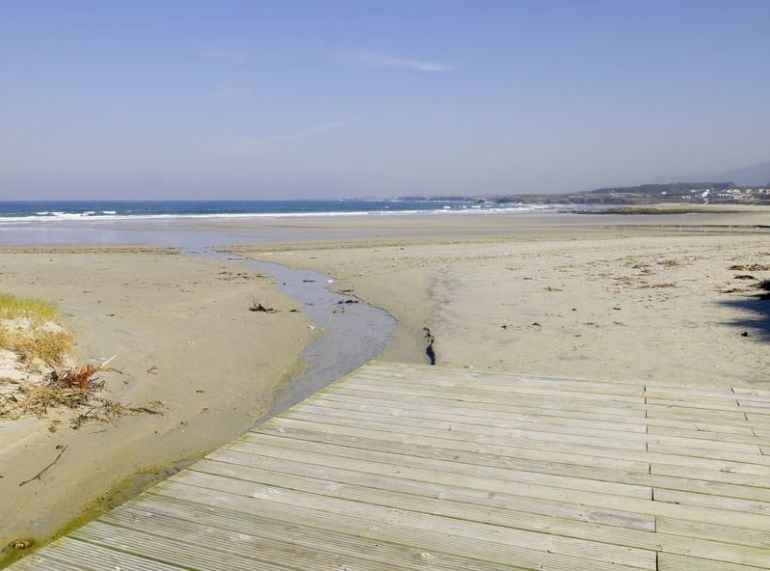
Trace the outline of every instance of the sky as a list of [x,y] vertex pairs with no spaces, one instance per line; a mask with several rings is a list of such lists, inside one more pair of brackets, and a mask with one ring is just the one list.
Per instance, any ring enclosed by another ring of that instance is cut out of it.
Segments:
[[416,195],[483,195],[562,192],[644,182],[686,173],[733,169],[770,160],[770,0],[535,0],[177,1],[0,0],[0,199],[276,199]]

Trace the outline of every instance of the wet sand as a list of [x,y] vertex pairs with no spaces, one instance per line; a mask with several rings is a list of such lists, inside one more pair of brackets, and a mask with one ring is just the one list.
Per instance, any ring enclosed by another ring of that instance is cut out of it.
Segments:
[[[379,217],[182,221],[172,231],[219,244],[246,244],[234,249],[240,255],[333,275],[336,289],[349,291],[392,314],[400,322],[394,339],[379,359],[426,363],[424,326],[433,333],[438,364],[569,377],[767,386],[770,339],[768,310],[753,299],[752,280],[736,280],[733,264],[770,263],[770,213],[754,210],[746,213],[655,216],[521,215],[389,216]],[[105,374],[108,390],[115,399],[136,404],[160,399],[168,405],[165,416],[126,416],[112,425],[92,424],[78,430],[48,431],[52,419],[0,422],[0,493],[3,501],[0,541],[51,534],[114,484],[140,470],[168,465],[218,446],[249,427],[269,407],[283,378],[301,366],[298,354],[316,334],[302,314],[288,311],[297,306],[259,272],[221,261],[137,249],[117,252],[94,248],[0,254],[0,291],[55,301],[77,333],[79,349],[85,360],[119,355],[112,364],[123,372]],[[68,446],[60,462],[39,481],[17,486],[55,458],[58,444]],[[255,315],[247,309],[253,294],[281,312]],[[146,236],[163,232],[145,223],[132,225],[132,240],[152,241]],[[770,271],[757,271],[754,278],[770,278]],[[112,241],[127,236],[118,229]],[[157,240],[174,246],[174,239]]]

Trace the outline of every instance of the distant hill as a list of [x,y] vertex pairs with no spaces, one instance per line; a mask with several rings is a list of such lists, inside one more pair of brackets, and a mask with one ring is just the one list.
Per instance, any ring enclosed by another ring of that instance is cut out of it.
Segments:
[[731,181],[736,185],[744,187],[755,186],[770,186],[770,161],[768,161],[737,169],[715,172],[710,172],[690,173],[686,175],[668,176],[657,177],[649,182],[653,183],[665,183],[675,180],[708,180]]
[[761,163],[734,170],[723,172],[715,176],[709,177],[719,180],[729,180],[734,182],[740,186],[756,186],[760,185],[765,186],[770,182],[770,161]]
[[735,183],[730,179],[721,179],[729,182],[681,182],[653,184],[625,187],[606,187],[588,191],[589,194],[630,194],[643,195],[658,194],[662,192],[669,194],[679,194],[686,193],[693,189],[699,189],[704,190],[708,188],[719,190],[723,190],[732,187]]

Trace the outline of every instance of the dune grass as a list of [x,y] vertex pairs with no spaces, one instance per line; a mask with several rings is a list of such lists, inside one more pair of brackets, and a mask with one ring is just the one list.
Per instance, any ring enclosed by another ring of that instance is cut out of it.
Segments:
[[[48,302],[22,298],[7,294],[0,294],[0,348],[15,352],[21,362],[31,367],[41,362],[47,366],[54,367],[61,364],[66,356],[74,347],[72,336],[58,324],[56,306]],[[7,320],[25,319],[26,323],[22,325],[7,323]]]
[[16,319],[22,317],[39,320],[51,321],[55,321],[57,314],[56,306],[49,302],[37,300],[21,298],[13,295],[0,293],[0,319]]

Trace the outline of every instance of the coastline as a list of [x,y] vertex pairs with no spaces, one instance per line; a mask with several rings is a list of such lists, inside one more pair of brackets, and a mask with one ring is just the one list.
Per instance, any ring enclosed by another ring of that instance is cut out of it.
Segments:
[[[209,243],[242,256],[332,275],[337,290],[346,290],[395,316],[400,326],[380,359],[411,363],[426,363],[424,326],[436,337],[435,349],[439,364],[554,376],[606,379],[663,379],[686,385],[721,382],[744,385],[760,384],[770,361],[767,352],[767,318],[751,314],[749,284],[735,282],[731,264],[770,263],[765,211],[734,214],[670,215],[665,217],[544,214],[486,214],[474,216],[405,216],[296,219],[183,221],[168,229],[140,223],[142,237],[173,248]],[[315,336],[303,314],[290,312],[297,306],[258,271],[221,261],[139,246],[93,246],[2,248],[1,289],[55,301],[76,331],[82,356],[97,359],[119,354],[113,365],[122,372],[104,375],[113,395],[136,404],[161,399],[169,406],[165,416],[122,417],[113,425],[88,425],[69,434],[47,432],[49,418],[23,439],[0,430],[1,494],[12,499],[7,512],[21,515],[2,522],[1,541],[27,536],[50,537],[111,486],[147,468],[164,467],[221,445],[250,427],[274,398],[282,380],[301,367],[297,355]],[[72,447],[44,480],[19,489],[17,483],[48,463],[65,436]],[[253,294],[281,312],[276,315],[251,315],[247,308]],[[188,243],[173,242],[182,235]]]

